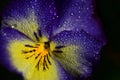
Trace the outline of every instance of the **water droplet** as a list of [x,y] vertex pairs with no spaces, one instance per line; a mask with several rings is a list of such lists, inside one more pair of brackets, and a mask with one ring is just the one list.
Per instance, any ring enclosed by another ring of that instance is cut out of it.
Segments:
[[65,25],[67,22],[68,21],[64,21]]
[[81,9],[80,5],[78,8],[79,9]]
[[34,1],[37,2],[37,0]]
[[77,7],[78,3],[78,2],[76,2],[75,4]]
[[72,16],[75,14],[73,13],[69,14]]
[[49,5],[49,8],[51,8],[51,5]]
[[12,25],[11,28],[12,28],[16,27]]
[[5,36],[8,34],[4,33],[2,34]]
[[66,25],[67,24],[62,25],[65,27]]
[[55,17],[51,18],[54,19],[55,19]]
[[78,16],[79,20],[81,17],[82,16]]
[[54,3],[55,2],[52,2],[52,6]]
[[96,52],[96,54],[99,54],[99,52]]
[[56,12],[54,12],[54,16],[56,16]]
[[80,0],[83,2],[85,0]]
[[32,4],[32,9],[34,9],[34,6]]
[[53,12],[51,9],[50,11],[51,15]]
[[88,6],[86,9],[89,10]]
[[72,4],[72,7],[74,7],[74,4]]
[[46,19],[42,19],[43,23],[45,20]]

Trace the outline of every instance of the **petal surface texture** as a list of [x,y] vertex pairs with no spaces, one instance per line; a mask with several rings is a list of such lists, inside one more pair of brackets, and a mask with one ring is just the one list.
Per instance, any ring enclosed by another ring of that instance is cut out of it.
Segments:
[[99,54],[101,49],[105,44],[106,43],[103,31],[102,30],[101,24],[94,11],[95,5],[93,4],[95,0],[11,0],[5,8],[3,12],[2,25],[0,33],[0,52],[2,52],[2,54],[0,54],[0,63],[1,63],[10,70],[19,73],[23,76],[25,80],[83,80],[87,77],[91,75],[92,71],[92,68],[98,63],[100,58],[100,54]]
[[[26,55],[23,51],[23,50],[27,51],[31,51],[31,48],[29,48],[25,47],[26,44],[33,45],[34,47],[35,43],[34,42],[25,36],[25,35],[18,31],[14,29],[10,28],[4,28],[3,30],[2,28],[2,33],[6,34],[0,37],[4,37],[3,41],[4,39],[7,43],[7,45],[3,47],[6,47],[7,52],[8,51],[7,55],[8,54],[10,58],[8,59],[11,61],[9,61],[12,65],[10,66],[13,66],[13,71],[14,69],[16,70],[22,73],[22,74],[25,78],[25,80],[59,80],[59,70],[58,70],[56,62],[51,58],[49,58],[49,62],[50,61],[52,65],[50,65],[48,69],[44,71],[43,68],[43,64],[41,63],[38,64],[40,65],[37,65],[40,59],[41,58],[36,58],[37,54],[34,54],[34,52],[26,53]],[[33,47],[32,50],[34,49]],[[29,56],[29,60],[28,58]]]
[[61,54],[55,54],[55,55],[57,59],[67,71],[71,73],[75,76],[77,75],[86,76],[90,75],[91,71],[91,69],[95,63],[99,60],[99,53],[103,44],[92,37],[84,31],[83,30],[79,32],[71,31],[64,31],[55,36],[53,41],[58,45],[61,46],[67,46],[61,50],[64,52]]
[[[63,1],[62,8],[59,9],[62,10],[57,12],[59,13],[61,18],[57,26],[57,29],[55,29],[54,34],[58,33],[65,30],[69,30],[80,31],[82,29],[84,30],[91,35],[98,39],[99,39],[104,42],[105,38],[104,40],[104,32],[102,30],[101,23],[98,17],[97,16],[95,10],[96,12],[95,8],[96,10],[95,6],[96,8],[95,0],[64,0],[66,1],[62,0]],[[61,1],[58,0],[58,2],[57,0],[58,6]]]
[[55,21],[57,18],[56,9],[54,4],[54,0],[11,0],[7,6],[6,6],[3,16],[3,25],[8,25],[9,27],[13,27],[18,30],[22,32],[31,38],[35,40],[36,39],[32,36],[34,35],[33,32],[39,33],[38,29],[39,30],[40,29],[43,34],[49,37],[49,36],[52,32],[52,27],[56,21]]

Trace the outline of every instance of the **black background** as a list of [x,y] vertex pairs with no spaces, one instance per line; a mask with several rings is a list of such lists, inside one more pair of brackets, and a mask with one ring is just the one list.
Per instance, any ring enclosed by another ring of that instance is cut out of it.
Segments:
[[93,76],[93,80],[120,80],[120,30],[119,32],[120,28],[119,29],[120,25],[120,0],[97,0],[97,10],[99,17],[100,17],[103,24],[104,31],[108,40],[108,44],[102,49],[101,54],[101,62],[98,66],[94,72]]
[[[119,48],[120,44],[120,27],[119,29],[120,25],[120,0],[96,0],[96,2],[97,6],[96,11],[101,20],[103,24],[103,29],[105,33],[106,37],[108,41],[107,45],[103,47],[103,48],[101,52],[101,60],[99,65],[95,68],[94,67],[94,71],[92,75],[92,76],[89,77],[88,80],[120,80],[120,46]],[[17,74],[14,73],[9,71],[4,67],[0,65],[0,80],[22,80],[22,77]],[[0,0],[0,21],[2,20],[2,16],[1,15],[4,9],[4,8],[10,0]],[[59,1],[57,2],[62,2],[58,5],[60,6],[64,0]]]

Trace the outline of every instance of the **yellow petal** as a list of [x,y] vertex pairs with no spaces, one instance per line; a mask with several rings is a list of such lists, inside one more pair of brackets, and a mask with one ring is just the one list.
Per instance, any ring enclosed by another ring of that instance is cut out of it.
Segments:
[[64,68],[65,69],[74,75],[77,73],[78,74],[80,74],[82,71],[79,70],[79,68],[81,65],[79,61],[83,59],[79,59],[81,58],[79,53],[80,53],[81,48],[77,46],[73,45],[70,45],[66,47],[61,49],[63,52],[64,53],[58,54],[54,54],[56,59],[59,61]]
[[12,64],[18,71],[23,73],[23,75],[25,78],[25,80],[60,80],[60,78],[58,72],[59,72],[58,69],[57,65],[53,59],[51,57],[49,58],[51,62],[51,65],[47,66],[50,68],[43,71],[43,65],[40,65],[39,67],[39,71],[36,67],[36,65],[39,60],[40,59],[36,59],[35,61],[35,56],[32,57],[28,59],[26,59],[27,56],[31,54],[32,53],[25,54],[21,51],[24,50],[30,50],[30,49],[25,47],[24,45],[26,44],[35,45],[34,43],[28,40],[23,39],[21,40],[15,40],[10,42],[8,48],[10,57]]
[[50,58],[50,60],[52,64],[52,65],[48,67],[50,68],[44,71],[43,70],[43,66],[40,66],[39,72],[37,69],[35,69],[33,74],[30,79],[26,79],[29,80],[60,80],[57,67],[56,68],[56,64],[52,58]]
[[34,33],[35,31],[38,35],[38,24],[36,16],[35,15],[33,10],[32,12],[29,13],[31,14],[27,14],[30,16],[26,17],[26,18],[21,16],[20,19],[16,17],[17,18],[11,17],[9,18],[11,19],[3,19],[3,26],[5,22],[6,23],[10,26],[8,27],[11,27],[18,30],[19,31],[23,33],[29,37],[30,38],[34,40],[36,40],[35,35],[34,37]]

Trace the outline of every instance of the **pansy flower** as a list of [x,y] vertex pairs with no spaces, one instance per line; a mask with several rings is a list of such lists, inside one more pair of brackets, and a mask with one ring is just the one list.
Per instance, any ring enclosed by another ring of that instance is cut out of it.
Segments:
[[89,76],[90,75],[92,71],[92,67],[96,64],[99,59],[99,53],[102,47],[105,43],[105,41],[103,37],[103,33],[100,26],[99,22],[95,19],[93,15],[95,15],[94,12],[93,0],[72,0],[68,1],[66,0],[61,2],[56,0],[11,0],[7,5],[3,13],[2,25],[0,33],[0,63],[6,67],[11,71],[18,73],[19,73],[23,76],[25,80],[78,80],[82,80]]

